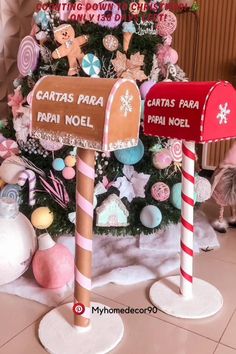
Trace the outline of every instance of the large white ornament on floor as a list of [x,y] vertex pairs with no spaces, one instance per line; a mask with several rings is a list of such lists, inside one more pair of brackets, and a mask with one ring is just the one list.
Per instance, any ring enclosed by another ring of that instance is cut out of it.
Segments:
[[0,198],[0,285],[6,284],[17,279],[28,269],[33,255],[36,249],[36,237],[34,229],[26,217],[18,211],[18,205],[16,201],[10,198]]

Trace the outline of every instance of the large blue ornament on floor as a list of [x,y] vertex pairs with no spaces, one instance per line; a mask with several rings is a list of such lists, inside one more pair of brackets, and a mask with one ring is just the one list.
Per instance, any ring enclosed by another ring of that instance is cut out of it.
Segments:
[[143,158],[144,154],[144,146],[141,140],[139,138],[139,142],[137,146],[135,147],[119,150],[115,151],[114,153],[117,160],[121,163],[125,165],[133,165],[138,163]]

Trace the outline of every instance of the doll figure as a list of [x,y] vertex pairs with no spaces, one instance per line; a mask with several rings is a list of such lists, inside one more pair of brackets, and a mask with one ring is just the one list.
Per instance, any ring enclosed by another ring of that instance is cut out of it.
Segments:
[[[220,212],[218,220],[214,221],[212,225],[216,231],[223,233],[227,231],[228,226],[236,227],[236,142],[234,144],[226,155],[223,161],[215,171],[212,178],[212,197],[220,207]],[[228,219],[228,222],[224,217],[224,210],[226,206],[231,206],[232,217]]]

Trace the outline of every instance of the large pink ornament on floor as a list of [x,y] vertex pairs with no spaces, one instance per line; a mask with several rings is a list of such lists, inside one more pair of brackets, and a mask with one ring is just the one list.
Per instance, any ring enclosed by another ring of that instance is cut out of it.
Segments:
[[73,279],[74,273],[74,260],[72,255],[65,246],[58,244],[54,242],[49,234],[42,234],[39,238],[39,248],[34,257],[32,263],[34,276],[38,284],[45,288],[52,289],[60,288],[64,286]]

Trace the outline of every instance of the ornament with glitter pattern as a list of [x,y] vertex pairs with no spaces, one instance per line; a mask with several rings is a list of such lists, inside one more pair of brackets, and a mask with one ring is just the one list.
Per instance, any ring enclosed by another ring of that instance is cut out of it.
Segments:
[[175,15],[175,14],[168,10],[162,10],[157,17],[158,22],[157,25],[157,31],[159,35],[163,37],[171,35],[176,29],[177,25],[177,19]]
[[103,39],[103,44],[105,48],[106,49],[111,52],[113,52],[117,50],[119,45],[118,39],[115,36],[111,35],[106,35]]
[[170,191],[169,186],[162,182],[157,182],[152,186],[151,191],[152,197],[157,201],[162,202],[167,201],[170,195]]

